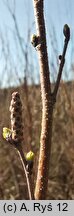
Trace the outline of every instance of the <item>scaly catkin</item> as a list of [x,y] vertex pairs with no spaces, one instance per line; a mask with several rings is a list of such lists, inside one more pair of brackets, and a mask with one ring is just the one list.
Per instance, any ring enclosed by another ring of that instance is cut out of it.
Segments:
[[23,140],[23,131],[22,116],[22,104],[20,98],[20,96],[18,92],[14,92],[12,95],[12,98],[10,106],[11,118],[11,124],[12,138],[14,144],[17,145],[21,144]]

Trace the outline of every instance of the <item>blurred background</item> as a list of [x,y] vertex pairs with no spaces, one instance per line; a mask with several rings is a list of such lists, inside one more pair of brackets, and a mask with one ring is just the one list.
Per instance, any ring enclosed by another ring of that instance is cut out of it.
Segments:
[[[33,0],[1,0],[0,3],[0,199],[28,199],[28,196],[26,187],[26,183],[21,163],[17,154],[16,150],[11,147],[2,137],[2,128],[6,126],[10,128],[10,114],[9,109],[11,98],[11,94],[15,91],[19,91],[22,103],[23,116],[24,132],[24,136],[23,151],[26,152],[33,150],[35,154],[34,170],[33,173],[34,183],[35,185],[38,162],[40,140],[41,124],[41,107],[42,109],[40,90],[40,80],[37,51],[32,47],[30,40],[31,35],[36,33],[34,14],[33,7]],[[73,91],[74,87],[74,0],[61,1],[57,0],[48,0],[44,2],[44,10],[46,29],[47,45],[49,61],[50,75],[53,90],[55,84],[58,72],[59,64],[59,55],[62,54],[63,46],[64,42],[63,27],[66,23],[70,26],[71,36],[67,51],[65,64],[60,85],[59,92],[58,92],[56,105],[54,111],[53,127],[52,146],[49,175],[49,183],[48,194],[47,199],[74,199],[74,95]]]

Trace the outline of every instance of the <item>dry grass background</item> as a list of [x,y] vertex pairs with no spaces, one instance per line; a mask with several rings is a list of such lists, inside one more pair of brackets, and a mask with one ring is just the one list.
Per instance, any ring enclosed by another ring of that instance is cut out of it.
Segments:
[[[20,92],[20,94],[23,106],[23,111],[24,133],[24,137],[23,150],[27,152],[31,149],[33,150],[35,154],[34,168],[33,175],[34,183],[35,185],[36,178],[38,161],[39,151],[39,144],[41,125],[41,105],[40,86],[35,86],[29,87],[27,92],[25,86],[21,86],[17,88],[12,88],[0,90],[0,199],[28,199],[28,195],[27,190],[25,178],[20,160],[18,155],[15,149],[6,142],[2,137],[2,128],[6,126],[6,127],[10,127],[10,114],[9,109],[11,97],[12,92],[16,91]],[[50,164],[49,177],[49,183],[47,199],[74,199],[74,95],[73,91],[74,87],[74,82],[70,82],[66,83],[61,83],[59,90],[55,107],[54,112],[53,127],[52,148]]]

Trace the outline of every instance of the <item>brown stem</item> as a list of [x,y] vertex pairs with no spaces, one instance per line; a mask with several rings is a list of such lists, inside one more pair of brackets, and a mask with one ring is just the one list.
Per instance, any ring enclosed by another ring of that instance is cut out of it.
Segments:
[[59,70],[58,74],[57,79],[53,93],[55,97],[56,99],[56,97],[58,90],[60,82],[63,69],[65,62],[65,57],[68,44],[69,40],[69,38],[65,38],[63,52],[61,58],[60,65],[59,66]]
[[[45,1],[41,0],[33,0],[34,6],[34,10],[36,21],[37,36],[39,36],[40,45],[39,43],[38,48],[38,52],[39,60],[40,70],[41,74],[40,72],[41,79],[43,83],[41,86],[41,91],[43,96],[44,94],[44,88],[46,85],[47,91],[48,92],[49,92],[48,87],[48,82],[49,84],[49,89],[51,89],[50,79],[49,75],[50,71],[49,72],[48,56],[47,51],[46,38],[45,25],[44,16],[43,12],[44,14],[43,8],[44,10],[43,6],[44,8],[43,2]],[[43,76],[43,80],[42,78]],[[46,84],[47,82],[47,86]]]
[[32,179],[30,174],[26,171],[26,167],[27,163],[25,158],[24,155],[23,151],[21,146],[18,146],[17,150],[18,148],[18,153],[20,157],[21,162],[23,167],[26,178],[28,190],[29,198],[31,200],[35,199],[34,198],[33,190],[32,185]]
[[40,144],[40,152],[38,169],[36,185],[35,190],[35,199],[46,199],[47,186],[49,169],[49,163],[51,147],[52,126],[52,119],[53,109],[51,93],[51,89],[49,73],[48,57],[47,53],[46,38],[45,26],[43,8],[43,0],[33,0],[36,23],[37,35],[39,39],[39,42],[37,48],[39,60],[40,70],[40,78],[41,86],[42,104],[42,108],[43,106],[42,113],[42,126]]
[[46,199],[47,187],[48,183],[49,167],[50,156],[51,150],[51,145],[52,129],[52,116],[53,112],[52,108],[49,107],[50,115],[49,114],[45,115],[45,111],[43,114],[44,114],[44,119],[42,116],[42,125],[41,138],[40,142],[41,144],[40,149],[39,162],[38,169],[37,178],[35,190],[35,199],[44,200]]

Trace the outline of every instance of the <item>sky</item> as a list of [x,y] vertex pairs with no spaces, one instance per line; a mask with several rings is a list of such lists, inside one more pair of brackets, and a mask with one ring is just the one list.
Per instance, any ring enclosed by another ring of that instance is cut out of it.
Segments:
[[[45,20],[46,28],[47,44],[49,60],[49,65],[52,72],[51,73],[51,81],[53,75],[55,80],[56,76],[54,73],[52,65],[54,60],[55,70],[56,71],[58,71],[58,67],[57,63],[58,55],[62,53],[63,45],[64,42],[63,27],[66,22],[70,27],[71,33],[71,39],[69,43],[66,58],[65,71],[67,71],[67,75],[64,71],[62,78],[66,80],[73,79],[74,79],[74,76],[72,72],[71,74],[71,66],[73,62],[74,54],[74,4],[74,0],[45,0],[44,3],[44,8]],[[1,43],[0,50],[0,84],[3,88],[9,85],[18,84],[17,75],[20,81],[20,79],[22,80],[24,76],[24,70],[25,64],[24,57],[17,38],[16,33],[14,22],[10,13],[5,3],[7,0],[0,0],[0,45]],[[28,66],[29,64],[28,69],[29,72],[32,67],[34,79],[38,82],[39,77],[39,71],[37,55],[36,51],[33,48],[30,43],[30,38],[28,42],[27,43],[28,33],[28,29],[30,30],[30,34],[34,33],[36,32],[34,18],[33,1],[31,0],[8,0],[11,10],[14,11],[14,7],[19,31],[22,42],[23,49],[25,50],[28,45]]]

